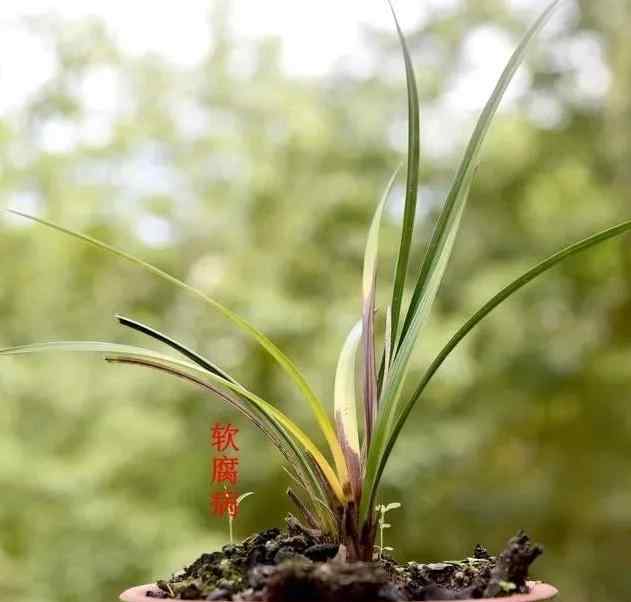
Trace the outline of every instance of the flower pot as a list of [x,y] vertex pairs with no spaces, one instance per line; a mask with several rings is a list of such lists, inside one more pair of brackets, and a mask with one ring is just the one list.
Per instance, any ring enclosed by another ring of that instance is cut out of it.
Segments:
[[[500,598],[501,602],[536,602],[553,599],[558,593],[558,589],[548,584],[537,582],[528,582],[531,589],[529,594],[515,594],[508,597]],[[148,591],[156,592],[160,591],[155,584],[150,584],[133,587],[127,590],[120,595],[121,602],[156,602],[157,599],[146,595]],[[467,600],[462,602],[481,602],[478,600]],[[202,600],[190,602],[206,602]]]

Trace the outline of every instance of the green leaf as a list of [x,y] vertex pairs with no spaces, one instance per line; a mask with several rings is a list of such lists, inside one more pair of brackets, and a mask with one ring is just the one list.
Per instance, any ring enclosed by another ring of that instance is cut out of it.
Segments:
[[[119,356],[129,356],[143,359],[158,360],[165,363],[173,362],[169,357],[157,352],[140,347],[103,342],[85,341],[63,341],[57,342],[39,343],[8,348],[0,350],[0,356],[16,355],[46,352],[79,352],[100,353],[106,357],[114,355]],[[286,458],[289,451],[279,438],[278,434],[265,416],[261,417],[239,398],[230,392],[218,388],[201,381],[195,381],[212,391],[216,395],[240,411],[258,427],[264,432]],[[179,368],[186,367],[186,365],[178,365]]]
[[301,475],[296,472],[291,464],[289,466],[281,465],[281,469],[285,472],[294,483],[303,490],[309,491],[308,485],[306,484]]
[[392,301],[392,330],[396,339],[407,272],[416,211],[418,190],[420,149],[420,122],[418,93],[414,69],[408,47],[391,0],[387,0],[393,16],[405,64],[408,101],[408,139],[407,176],[405,202],[400,246],[396,262]]
[[236,383],[235,379],[209,360],[188,347],[165,334],[141,322],[117,314],[116,317],[120,324],[147,335],[171,347],[195,363],[209,371],[217,374]]
[[379,247],[379,236],[384,209],[400,171],[401,166],[398,166],[389,181],[373,216],[369,230],[364,254],[363,273],[363,297],[364,303],[371,295],[371,293],[374,288],[377,269],[377,259]]
[[154,274],[176,286],[201,299],[218,311],[226,318],[232,322],[242,331],[258,342],[269,355],[273,357],[294,382],[310,404],[311,408],[332,452],[339,475],[342,480],[347,479],[346,468],[343,455],[332,424],[324,406],[308,384],[305,378],[295,365],[271,340],[240,316],[204,293],[151,264],[90,236],[69,229],[47,220],[14,210],[7,210],[12,214],[20,216],[72,237],[76,238],[131,262]]
[[[285,453],[284,445],[277,446],[297,475],[299,484],[309,493],[310,499],[317,499],[321,497],[326,497],[327,491],[323,488],[321,470],[317,470],[318,466],[313,464],[314,459],[312,453],[300,451],[299,444],[288,431],[282,423],[259,406],[253,403],[252,407],[245,405],[248,410],[259,410],[263,416],[273,428],[272,430],[279,434],[286,445],[293,454]],[[215,393],[221,398],[230,401],[229,394],[217,389],[214,385],[208,383],[178,368],[151,360],[135,357],[119,356],[117,357],[106,357],[108,361],[145,367],[155,369],[179,377],[210,390]],[[330,520],[330,513],[324,513],[320,507],[316,507],[315,512],[320,518],[323,531],[335,532],[336,524]]]
[[424,375],[414,393],[406,403],[397,419],[381,460],[379,474],[380,476],[399,435],[412,409],[421,396],[425,388],[444,361],[465,336],[492,311],[531,281],[549,270],[565,259],[615,237],[631,231],[631,219],[566,247],[538,264],[513,281],[494,296],[471,317],[454,335],[436,357]]
[[396,408],[403,385],[418,332],[429,314],[431,304],[439,286],[450,256],[450,251],[453,246],[457,232],[457,226],[461,219],[464,208],[464,203],[455,216],[447,237],[443,239],[440,249],[446,251],[439,254],[435,270],[429,282],[428,293],[419,307],[413,323],[414,329],[409,330],[399,353],[393,357],[387,377],[383,382],[383,390],[380,404],[381,410],[374,436],[372,445],[368,455],[364,488],[365,492],[362,504],[366,504],[363,511],[372,506],[372,502],[367,501],[366,496],[375,496],[379,463],[385,449],[389,432],[391,431],[396,413]]
[[[322,477],[323,471],[317,463],[317,459],[308,450],[304,452],[299,448],[300,442],[294,440],[293,433],[288,432],[287,425],[259,405],[253,404],[249,411],[259,410],[278,434],[282,437],[283,441],[293,453],[293,457],[289,453],[284,453],[284,446],[278,447],[288,462],[296,472],[301,486],[307,491],[311,499],[316,500],[327,496],[327,492],[333,490],[331,486],[323,484],[326,477]],[[217,393],[215,386],[170,365],[143,358],[124,356],[106,357],[108,361],[139,366],[156,369],[187,380]],[[331,510],[327,513],[323,512],[321,507],[316,506],[314,510],[320,519],[323,532],[335,533],[337,525],[330,520]],[[242,387],[235,380],[234,384]],[[219,393],[220,397],[227,399]]]
[[[286,491],[286,493],[289,498],[295,505],[302,516],[303,520],[312,528],[319,529],[324,532],[321,525],[321,521],[317,519],[314,510],[316,514],[320,512],[321,508],[314,507],[316,503],[311,494],[308,494],[308,501],[306,501],[289,487]],[[330,522],[330,517],[327,513],[326,517]],[[335,516],[332,522],[336,523]]]
[[154,351],[139,347],[127,345],[95,341],[61,341],[59,342],[47,342],[24,345],[0,349],[0,356],[19,355],[23,354],[47,352],[92,352],[101,353],[105,355],[113,353],[116,354],[126,354],[144,356],[152,358],[164,359],[168,359],[167,356]]
[[523,59],[529,44],[551,15],[560,0],[555,0],[543,13],[525,35],[506,66],[492,94],[484,108],[468,145],[438,221],[421,270],[402,330],[389,378],[389,382],[385,383],[382,398],[382,410],[366,465],[365,493],[362,502],[361,514],[363,519],[367,519],[383,468],[383,458],[396,415],[400,393],[410,356],[421,329],[425,325],[451,253],[475,171],[481,146],[504,93]]
[[[172,370],[167,370],[171,374],[183,378],[210,390],[220,398],[239,410],[268,437],[296,472],[302,486],[313,495],[323,495],[312,469],[309,456],[300,453],[293,440],[282,426],[276,422],[272,421],[255,407],[246,403],[232,392],[221,389],[183,373]],[[131,320],[122,316],[117,316],[121,324],[125,325],[150,336],[170,346],[210,372],[218,375],[236,384],[240,384],[223,370],[187,347],[164,334],[140,322]],[[329,524],[328,515],[325,520]]]
[[462,201],[456,213],[452,215],[446,230],[446,236],[442,238],[437,248],[436,261],[427,281],[427,286],[415,313],[411,326],[407,333],[399,350],[392,361],[387,381],[384,381],[384,390],[382,398],[382,413],[379,426],[381,433],[385,436],[390,428],[392,419],[395,413],[400,394],[409,365],[409,361],[419,334],[422,328],[426,323],[450,258],[464,210],[469,190],[468,184],[462,195]]
[[359,499],[361,486],[360,448],[358,430],[356,394],[355,367],[357,351],[362,334],[362,324],[360,320],[350,332],[342,348],[338,361],[335,381],[334,394],[335,422],[340,442],[346,459],[352,492],[355,500]]
[[[171,361],[167,356],[144,348],[103,342],[77,341],[64,341],[32,344],[4,349],[0,349],[0,355],[14,355],[45,352],[92,352],[100,353],[106,356],[111,354],[122,355],[130,355],[164,361]],[[261,430],[262,430],[286,458],[289,451],[280,440],[278,434],[266,418],[253,411],[239,398],[227,391],[212,387],[212,392],[241,412]]]
[[328,481],[331,488],[341,502],[344,498],[338,478],[326,459],[312,441],[298,426],[279,410],[241,385],[233,382],[187,361],[171,358],[157,352],[133,346],[102,342],[78,341],[64,341],[33,344],[3,349],[0,350],[0,356],[14,355],[52,351],[81,352],[94,352],[103,353],[107,359],[123,363],[134,363],[149,367],[169,371],[173,374],[191,379],[195,373],[217,385],[229,389],[248,400],[270,420],[278,424],[293,436],[315,460]]
[[[202,373],[206,378],[219,385],[230,389],[239,395],[249,400],[271,420],[280,424],[292,437],[296,439],[313,458],[325,477],[328,484],[339,501],[344,504],[345,496],[337,475],[324,456],[313,442],[303,430],[283,413],[271,404],[239,384],[227,380],[215,374],[202,369],[195,365],[184,361],[167,358],[170,365],[181,365],[191,371]],[[163,360],[151,358],[147,359],[121,354],[113,361],[124,363],[136,363],[146,366],[160,368]]]
[[463,201],[463,191],[470,185],[482,145],[501,101],[518,68],[522,63],[529,46],[536,34],[542,29],[557,7],[561,0],[554,0],[526,33],[519,45],[512,55],[482,112],[468,145],[447,197],[446,203],[440,217],[422,267],[406,317],[401,335],[402,340],[410,326],[423,295],[427,280],[430,276],[441,239],[445,234],[450,217],[458,208]]
[[363,276],[363,303],[362,310],[363,332],[363,367],[364,389],[365,445],[366,450],[370,445],[378,408],[378,390],[375,346],[374,325],[377,261],[379,245],[379,235],[383,211],[399,172],[400,168],[397,168],[392,176],[376,209],[368,234],[364,259]]
[[391,307],[388,307],[386,311],[386,317],[384,339],[383,375],[382,379],[382,383],[388,382],[389,376],[389,371],[391,362],[393,341],[392,338],[392,317]]

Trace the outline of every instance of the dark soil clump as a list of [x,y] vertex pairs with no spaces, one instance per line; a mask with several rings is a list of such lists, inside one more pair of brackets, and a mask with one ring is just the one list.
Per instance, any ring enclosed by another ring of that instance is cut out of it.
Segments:
[[169,579],[156,582],[160,590],[152,597],[188,600],[230,600],[237,602],[362,602],[368,600],[379,602],[438,600],[459,600],[471,598],[495,598],[528,591],[527,581],[530,564],[542,553],[542,547],[533,544],[523,532],[510,540],[506,548],[496,557],[490,555],[484,547],[476,546],[473,556],[463,560],[424,564],[414,562],[400,563],[387,556],[372,562],[346,562],[344,547],[324,540],[317,532],[302,528],[295,519],[288,519],[288,532],[272,529],[255,534],[237,545],[226,545],[219,551],[201,556],[192,564]]

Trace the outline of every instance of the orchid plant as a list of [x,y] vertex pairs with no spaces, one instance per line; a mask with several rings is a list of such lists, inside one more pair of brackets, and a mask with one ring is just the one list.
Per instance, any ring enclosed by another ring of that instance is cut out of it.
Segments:
[[[119,323],[169,346],[178,355],[170,356],[144,348],[101,342],[48,342],[0,350],[2,356],[48,351],[100,352],[108,362],[134,365],[161,371],[197,385],[242,413],[267,436],[284,461],[284,467],[295,485],[288,492],[306,526],[345,546],[349,560],[370,560],[373,553],[380,517],[376,503],[383,473],[406,420],[443,362],[475,326],[512,295],[563,260],[631,229],[631,219],[570,245],[532,267],[495,294],[459,328],[426,369],[414,388],[407,387],[412,350],[425,329],[457,236],[478,163],[481,147],[504,93],[522,61],[528,47],[560,2],[556,0],[547,8],[528,31],[509,60],[478,121],[449,190],[423,260],[414,277],[411,298],[404,304],[404,292],[408,283],[419,179],[419,103],[413,63],[395,12],[391,7],[405,65],[408,103],[408,145],[404,213],[391,297],[386,301],[384,347],[377,349],[375,327],[377,262],[380,227],[384,209],[400,170],[395,171],[376,209],[368,234],[364,260],[361,315],[342,347],[335,377],[332,417],[296,365],[261,331],[218,301],[172,275],[106,243],[38,217],[14,211],[14,213],[81,240],[127,260],[201,299],[261,346],[293,382],[311,409],[329,450],[320,450],[307,433],[272,402],[261,397],[207,358],[146,324],[118,315]],[[356,372],[356,361],[361,362],[362,371]]]

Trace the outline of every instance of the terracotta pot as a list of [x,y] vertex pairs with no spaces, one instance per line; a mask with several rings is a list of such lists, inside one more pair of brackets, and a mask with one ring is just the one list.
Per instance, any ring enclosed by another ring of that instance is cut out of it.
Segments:
[[[529,594],[515,594],[511,596],[498,599],[501,602],[536,602],[553,599],[558,593],[558,590],[554,587],[545,583],[533,582],[529,582],[531,590]],[[133,587],[127,590],[120,595],[120,599],[124,602],[157,602],[158,599],[146,595],[147,591],[157,592],[159,590],[155,584],[150,584]],[[480,602],[480,600],[467,600],[462,602]],[[190,602],[206,602],[202,600]]]

